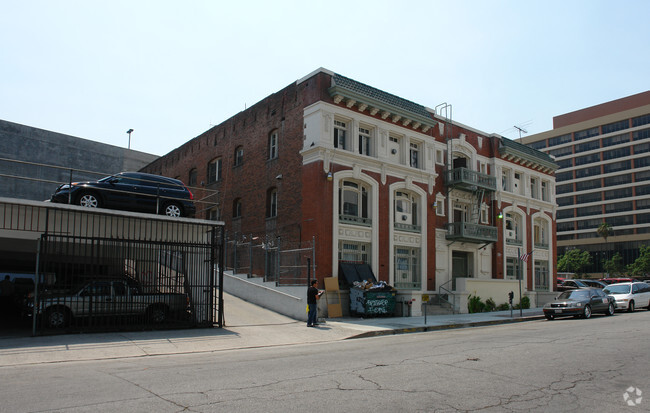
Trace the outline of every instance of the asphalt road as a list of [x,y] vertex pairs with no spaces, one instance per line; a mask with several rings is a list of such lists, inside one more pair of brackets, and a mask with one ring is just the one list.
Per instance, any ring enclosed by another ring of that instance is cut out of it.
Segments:
[[[588,320],[570,318],[466,329],[388,336],[315,344],[153,357],[33,365],[0,368],[0,412],[7,412],[292,412],[319,411],[428,412],[568,412],[650,411],[650,365],[647,344],[650,340],[650,311],[639,311],[633,314],[618,314],[613,317],[595,316]],[[628,408],[627,400],[638,405]]]

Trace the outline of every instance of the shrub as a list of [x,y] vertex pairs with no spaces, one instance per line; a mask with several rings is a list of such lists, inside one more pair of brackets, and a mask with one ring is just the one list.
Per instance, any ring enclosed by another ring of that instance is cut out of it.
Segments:
[[491,312],[496,310],[496,304],[492,298],[490,298],[486,300],[484,310],[486,312]]
[[495,309],[498,311],[505,311],[510,310],[510,305],[507,303],[502,303]]
[[473,296],[470,294],[468,298],[468,312],[471,313],[479,313],[484,311],[485,305],[478,296]]
[[525,309],[529,309],[530,307],[530,301],[529,297],[525,296],[523,297],[522,298],[520,304],[515,305],[514,309],[521,309],[519,308]]

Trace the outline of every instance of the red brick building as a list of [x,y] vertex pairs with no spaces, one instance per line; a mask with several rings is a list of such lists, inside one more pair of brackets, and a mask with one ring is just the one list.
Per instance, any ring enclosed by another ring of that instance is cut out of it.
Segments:
[[[502,137],[453,122],[450,106],[440,106],[438,112],[321,68],[200,135],[145,167],[142,171],[177,177],[193,187],[198,203],[198,217],[223,220],[230,235],[250,234],[259,239],[281,239],[284,245],[301,245],[316,239],[316,277],[341,277],[341,262],[364,266],[379,279],[396,287],[402,299],[414,300],[413,314],[419,314],[421,301],[440,293],[453,298],[458,311],[465,312],[469,293],[502,304],[517,283],[517,274],[522,273],[524,291],[536,305],[546,301],[553,291],[555,262],[555,187],[554,172],[557,167],[550,156]],[[524,262],[519,256],[531,252]]]

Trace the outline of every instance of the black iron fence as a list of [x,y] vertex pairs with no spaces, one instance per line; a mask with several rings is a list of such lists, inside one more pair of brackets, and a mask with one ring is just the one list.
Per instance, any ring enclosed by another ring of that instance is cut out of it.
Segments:
[[16,302],[22,303],[21,313],[32,318],[33,334],[44,334],[59,331],[96,331],[223,326],[223,309],[222,270],[224,237],[223,226],[216,222],[105,210],[84,209],[62,205],[50,205],[31,201],[3,200],[0,204],[0,229],[3,237],[12,236],[30,241],[25,244],[33,248],[34,263],[33,290]]
[[225,268],[237,274],[245,274],[249,277],[263,277],[265,281],[274,282],[278,285],[291,286],[302,286],[307,285],[309,279],[315,277],[316,268],[315,263],[315,238],[302,244],[294,243],[282,243],[282,236],[274,237],[259,237],[251,235],[241,235],[235,234],[227,237],[225,252]]

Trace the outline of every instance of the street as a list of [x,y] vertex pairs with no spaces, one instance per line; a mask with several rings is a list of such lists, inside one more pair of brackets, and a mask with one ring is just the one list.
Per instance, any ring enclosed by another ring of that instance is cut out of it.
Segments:
[[554,412],[577,411],[649,411],[650,380],[647,344],[650,340],[650,310],[633,313],[618,313],[612,317],[597,315],[588,320],[571,318],[484,327],[358,339],[316,344],[224,351],[211,353],[0,367],[0,412],[197,412],[262,411],[266,412],[343,411],[509,412],[514,411]]

